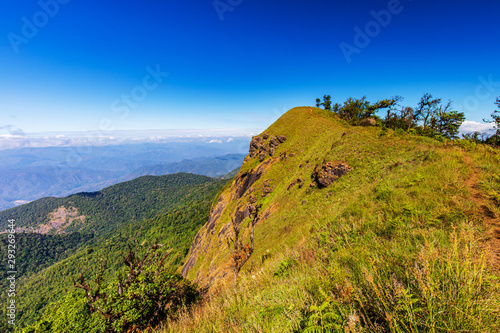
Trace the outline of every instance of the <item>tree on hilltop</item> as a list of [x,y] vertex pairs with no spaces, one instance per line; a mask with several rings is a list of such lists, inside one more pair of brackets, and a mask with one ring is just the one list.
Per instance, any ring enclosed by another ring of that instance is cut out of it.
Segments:
[[385,99],[372,104],[366,99],[366,96],[359,99],[355,99],[350,97],[345,101],[343,105],[336,103],[333,108],[333,111],[339,114],[342,119],[346,120],[352,124],[358,124],[362,120],[373,116],[381,109],[387,108],[392,109],[402,97],[396,96],[390,99]]
[[492,120],[484,119],[482,120],[485,122],[490,123],[494,123],[494,129],[496,129],[496,133],[486,140],[486,141],[498,146],[499,144],[500,146],[500,97],[497,97],[495,104],[497,106],[498,110],[494,110],[492,114],[491,115]]
[[325,110],[331,110],[331,96],[329,95],[324,95],[323,99],[323,103],[322,103],[324,107]]
[[434,99],[431,94],[425,93],[418,104],[414,114],[415,120],[416,122],[420,122],[420,130],[422,134],[430,136],[441,136],[452,139],[457,138],[458,130],[465,119],[465,113],[452,110],[452,102],[449,100],[447,104],[443,105],[440,98]]

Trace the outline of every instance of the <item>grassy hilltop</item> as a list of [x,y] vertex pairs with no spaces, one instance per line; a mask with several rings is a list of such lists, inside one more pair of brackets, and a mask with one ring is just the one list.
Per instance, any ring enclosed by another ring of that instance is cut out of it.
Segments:
[[[377,127],[350,126],[332,113],[318,108],[299,107],[291,110],[260,135],[258,146],[270,147],[271,138],[284,135],[287,139],[275,148],[272,156],[261,149],[248,157],[234,182],[220,195],[207,224],[198,232],[183,270],[188,278],[211,290],[205,301],[189,313],[180,316],[180,320],[168,323],[158,332],[369,332],[435,332],[468,331],[496,332],[500,326],[499,252],[500,180],[500,151],[468,141],[440,141],[399,131],[384,131]],[[251,196],[262,206],[254,234],[254,250],[238,277],[237,286],[232,283],[233,261],[227,240],[235,237],[230,224],[240,223],[242,244],[250,243],[251,215],[244,211]],[[353,168],[327,186],[322,188],[317,176],[327,162],[342,162]]]

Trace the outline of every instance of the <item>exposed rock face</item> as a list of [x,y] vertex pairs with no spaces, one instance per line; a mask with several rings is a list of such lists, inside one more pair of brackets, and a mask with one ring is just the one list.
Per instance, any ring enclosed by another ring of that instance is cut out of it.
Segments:
[[235,191],[237,198],[241,198],[250,188],[252,185],[260,179],[265,169],[265,166],[270,163],[266,161],[260,166],[254,170],[252,170],[238,174],[233,185],[235,187]]
[[263,186],[262,193],[264,197],[271,193],[272,193],[276,186],[272,186],[272,182],[271,179],[268,179],[263,182]]
[[[251,193],[259,193],[259,189],[255,183],[259,181],[269,168],[275,163],[279,161],[277,156],[266,160],[250,170],[238,174],[229,189],[221,194],[215,206],[212,209],[208,221],[203,228],[199,231],[194,240],[186,263],[182,269],[182,276],[187,277],[192,269],[196,266],[197,262],[201,260],[201,264],[207,264],[202,257],[206,255],[207,251],[211,248],[221,248],[220,255],[212,260],[221,260],[217,263],[214,261],[210,262],[210,269],[206,272],[201,274],[197,271],[193,281],[200,284],[203,287],[207,287],[225,278],[231,270],[230,262],[227,256],[227,238],[231,230],[230,226],[231,222],[240,224],[244,219],[249,217],[252,211],[256,206],[256,197]],[[263,192],[271,193],[275,186],[272,186],[271,180],[267,180],[261,184]],[[271,213],[271,209],[267,209],[266,211],[262,212],[261,221],[266,219]],[[258,138],[257,140],[251,142],[259,142]]]
[[24,232],[44,234],[55,233],[60,234],[64,234],[66,228],[70,226],[73,222],[80,223],[85,223],[85,215],[79,215],[77,208],[73,207],[67,207],[61,206],[54,211],[48,214],[49,222],[40,225],[36,227],[25,227],[19,228],[19,232]]
[[280,144],[286,142],[286,136],[282,135],[271,137],[266,133],[265,133],[260,136],[253,137],[250,144],[249,155],[245,160],[245,161],[256,156],[259,156],[259,161],[263,161],[267,156],[273,156],[276,150]]
[[[277,185],[273,179],[261,180],[273,164],[284,161],[289,157],[295,156],[286,152],[276,153],[279,146],[288,139],[283,135],[271,135],[264,133],[260,136],[256,136],[252,138],[249,149],[249,154],[245,159],[244,163],[253,157],[258,157],[260,162],[257,166],[250,170],[242,171],[237,175],[229,188],[221,194],[217,202],[211,211],[207,223],[199,231],[194,240],[186,262],[182,270],[182,275],[189,278],[203,287],[208,287],[218,284],[226,278],[231,271],[232,264],[227,246],[227,240],[231,233],[231,223],[239,224],[251,216],[258,206],[257,197],[264,197],[273,192]],[[271,204],[258,215],[258,224],[266,220],[277,208]],[[212,249],[212,257],[206,258],[207,254]]]
[[314,180],[319,188],[323,188],[328,186],[338,179],[340,177],[344,175],[349,171],[354,169],[344,162],[326,162],[319,167],[317,167],[312,176]]
[[358,125],[361,126],[375,126],[376,124],[376,120],[373,118],[368,118],[361,120]]

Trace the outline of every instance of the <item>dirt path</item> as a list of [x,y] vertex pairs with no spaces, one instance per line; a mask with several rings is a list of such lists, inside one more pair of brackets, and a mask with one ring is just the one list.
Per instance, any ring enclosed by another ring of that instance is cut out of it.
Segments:
[[322,118],[328,121],[332,121],[331,120],[324,117],[320,115],[316,114],[314,114],[312,109],[311,107],[307,107],[305,108],[309,109],[309,113],[314,116]]
[[489,228],[489,239],[488,241],[491,252],[491,260],[496,270],[500,272],[500,221],[494,212],[488,208],[488,199],[478,190],[479,176],[479,172],[474,166],[471,157],[465,154],[464,159],[465,164],[470,167],[472,171],[465,183],[467,188],[471,194],[471,201],[474,202],[477,207],[477,212]]

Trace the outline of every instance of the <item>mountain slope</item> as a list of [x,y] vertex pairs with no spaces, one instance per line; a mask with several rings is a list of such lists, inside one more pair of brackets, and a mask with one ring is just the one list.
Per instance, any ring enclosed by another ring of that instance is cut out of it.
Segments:
[[[105,261],[107,267],[105,278],[113,277],[122,264],[121,254],[127,250],[129,245],[140,248],[149,246],[156,241],[168,246],[172,253],[168,263],[173,267],[178,266],[187,252],[195,232],[207,218],[213,198],[228,180],[217,180],[208,177],[188,174],[175,174],[166,176],[147,176],[122,184],[115,185],[96,193],[87,193],[71,196],[56,204],[71,203],[76,209],[92,213],[88,218],[89,222],[100,233],[88,234],[89,227],[77,228],[80,232],[69,232],[71,227],[66,228],[64,234],[17,234],[17,243],[23,246],[19,259],[17,279],[17,325],[21,327],[40,318],[49,303],[59,300],[67,293],[74,290],[73,281],[81,273],[93,276]],[[28,208],[45,207],[35,203],[12,209],[22,216],[28,215]],[[2,235],[1,247],[6,254],[6,235]],[[110,218],[100,222],[107,225],[102,227],[97,221],[101,218]],[[113,211],[110,216],[103,213],[107,211],[106,207]],[[82,197],[89,200],[78,201]]]
[[137,221],[147,218],[151,218],[172,208],[176,203],[178,197],[186,195],[192,187],[214,180],[209,177],[183,173],[173,175],[159,176],[145,176],[105,188],[97,192],[84,192],[61,198],[43,198],[27,204],[0,212],[0,220],[15,219],[17,228],[32,232],[47,233],[80,232],[93,233],[97,235],[110,231],[124,223]]
[[[483,332],[495,332],[500,324],[498,312],[500,297],[498,278],[498,228],[500,212],[500,154],[497,150],[463,141],[437,141],[426,137],[374,127],[352,127],[338,119],[335,114],[321,109],[302,107],[290,110],[262,134],[252,140],[250,153],[236,178],[219,196],[207,222],[196,235],[182,271],[184,276],[214,291],[214,297],[191,314],[167,325],[167,331],[267,331],[398,331],[438,331],[481,328]],[[258,205],[262,205],[256,220],[253,251],[241,251],[236,258],[228,246],[234,250],[235,226],[239,228],[239,237],[244,249],[251,244],[252,213]],[[238,286],[232,287],[235,262],[251,253],[238,278]]]

